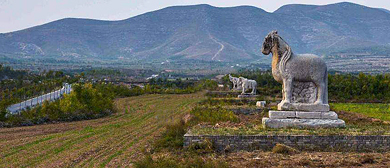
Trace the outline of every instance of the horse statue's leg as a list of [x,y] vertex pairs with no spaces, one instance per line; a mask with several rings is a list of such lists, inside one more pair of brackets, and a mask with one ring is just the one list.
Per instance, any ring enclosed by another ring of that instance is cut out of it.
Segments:
[[254,94],[257,94],[257,83],[255,83],[254,85],[254,89],[253,87],[254,91],[253,90]]
[[[240,94],[245,94],[245,88],[246,87],[242,86],[242,93]],[[244,84],[243,83],[243,85],[244,85]]]
[[290,78],[286,78],[288,79],[283,79],[283,83],[284,95],[284,103],[289,103],[291,102],[292,92],[292,79]]
[[257,84],[253,82],[252,85],[252,90],[251,94],[255,95],[256,94],[256,90]]
[[242,94],[245,94],[247,85],[246,86],[246,82],[243,82],[242,85]]
[[324,100],[326,88],[325,80],[321,80],[323,81],[318,81],[315,83],[318,89],[317,95],[317,99],[314,104],[324,104]]

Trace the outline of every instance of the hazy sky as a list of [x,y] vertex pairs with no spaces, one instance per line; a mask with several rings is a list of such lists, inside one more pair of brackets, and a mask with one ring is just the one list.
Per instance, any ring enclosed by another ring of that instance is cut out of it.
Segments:
[[[107,20],[121,20],[147,12],[170,6],[181,5],[204,4],[208,4],[220,7],[226,7],[244,5],[249,5],[261,8],[269,12],[273,12],[282,5],[295,3],[306,4],[328,4],[330,3],[343,2],[338,0],[297,0],[293,1],[287,0],[277,0],[276,2],[272,0],[208,0],[210,1],[202,0],[0,0],[0,33],[15,31],[50,22],[56,20],[69,17],[84,18]],[[352,2],[371,7],[377,7],[390,9],[390,5],[389,0],[352,0]]]

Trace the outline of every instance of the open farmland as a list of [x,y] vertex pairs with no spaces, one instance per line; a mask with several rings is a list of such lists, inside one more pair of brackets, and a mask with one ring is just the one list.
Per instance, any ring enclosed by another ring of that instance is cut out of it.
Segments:
[[0,129],[0,167],[107,167],[119,167],[131,166],[133,161],[139,159],[143,148],[149,144],[148,142],[158,136],[166,124],[172,120],[179,118],[186,112],[187,112],[202,98],[200,93],[196,94],[178,95],[149,95],[118,99],[115,102],[118,108],[118,112],[109,117],[93,120],[65,123],[43,125],[27,127],[7,128]]
[[[231,167],[295,167],[299,166],[310,167],[388,167],[390,161],[388,152],[383,153],[329,152],[303,151],[293,154],[282,154],[265,151],[220,153],[213,152],[205,153],[190,150],[169,148],[154,152],[154,143],[162,133],[166,124],[184,117],[185,114],[193,113],[193,107],[202,105],[207,102],[203,93],[175,95],[147,95],[117,99],[115,103],[118,109],[117,113],[111,116],[99,119],[75,122],[51,124],[26,127],[4,128],[0,129],[0,167],[132,167],[147,155],[151,155],[155,163],[176,163],[174,165],[193,163],[195,158],[210,163],[214,161],[225,163]],[[367,116],[353,112],[341,112],[337,110],[341,117],[349,123],[377,124],[382,125],[379,121],[375,121]],[[240,123],[252,120],[257,123],[261,120],[253,114],[248,116],[239,115]],[[235,123],[219,121],[217,125],[223,125],[228,126]],[[341,110],[350,111],[355,111],[342,106]]]

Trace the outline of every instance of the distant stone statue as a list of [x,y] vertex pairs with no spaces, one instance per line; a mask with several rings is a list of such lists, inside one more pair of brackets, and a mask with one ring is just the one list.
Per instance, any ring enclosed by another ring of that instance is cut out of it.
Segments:
[[311,54],[297,55],[293,53],[291,47],[278,35],[277,31],[271,31],[265,38],[262,48],[262,53],[266,55],[273,54],[272,63],[272,74],[275,80],[283,84],[283,99],[279,105],[278,103],[278,110],[292,110],[315,111],[329,111],[327,83],[328,82],[327,75],[327,67],[324,61],[318,56]]
[[241,90],[241,86],[239,86],[239,78],[231,76],[231,74],[229,74],[229,80],[232,82],[233,88],[231,89],[236,90]]
[[240,86],[241,84],[242,89],[242,93],[240,94],[246,94],[246,91],[250,89],[252,89],[251,93],[249,94],[254,95],[256,94],[257,82],[255,80],[251,80],[243,77],[239,77],[239,78],[238,82]]

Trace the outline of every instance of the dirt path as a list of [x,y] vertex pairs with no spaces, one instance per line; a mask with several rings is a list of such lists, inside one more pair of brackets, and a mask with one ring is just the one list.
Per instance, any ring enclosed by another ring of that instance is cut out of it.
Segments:
[[[221,43],[219,42],[213,37],[209,34],[210,39],[212,40],[216,43],[220,45],[221,47],[217,52],[212,58],[212,60],[215,60],[223,50],[225,46]],[[219,58],[218,61],[220,61]]]
[[93,120],[64,123],[43,125],[27,127],[9,128],[0,128],[0,167],[126,167],[131,166],[133,160],[141,155],[141,151],[154,137],[159,135],[166,123],[173,119],[178,118],[193,107],[202,97],[201,93],[196,94],[184,95],[148,95],[136,97],[125,98],[116,100],[116,104],[118,108],[118,113],[109,117]]

